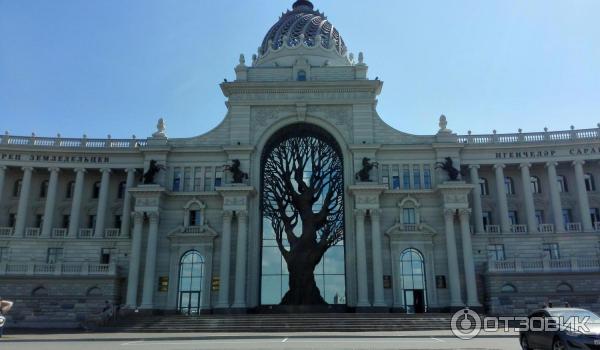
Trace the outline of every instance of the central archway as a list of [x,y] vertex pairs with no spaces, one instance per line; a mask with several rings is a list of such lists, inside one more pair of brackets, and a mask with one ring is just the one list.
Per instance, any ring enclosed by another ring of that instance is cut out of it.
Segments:
[[346,304],[346,295],[344,247],[344,172],[342,152],[338,144],[329,133],[317,126],[305,122],[286,126],[274,134],[265,145],[261,160],[261,200],[262,234],[261,305],[307,305]]

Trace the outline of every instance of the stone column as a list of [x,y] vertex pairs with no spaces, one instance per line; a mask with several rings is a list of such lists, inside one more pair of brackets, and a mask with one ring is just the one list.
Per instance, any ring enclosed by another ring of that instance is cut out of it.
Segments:
[[508,208],[507,195],[505,187],[505,179],[503,170],[506,166],[503,164],[494,164],[496,183],[496,187],[498,206],[498,213],[500,221],[501,231],[504,233],[511,232],[511,225],[508,214]]
[[236,261],[235,286],[235,292],[233,308],[243,309],[246,308],[246,278],[247,256],[247,230],[248,216],[246,211],[237,211],[236,213],[238,228],[237,242]]
[[78,232],[80,227],[80,221],[81,211],[83,196],[83,192],[85,176],[85,169],[81,168],[73,169],[76,173],[76,178],[72,200],[72,205],[71,209],[68,236],[75,238],[78,236]]
[[0,165],[0,203],[3,203],[4,186],[5,182],[5,175],[7,168],[7,166]]
[[357,307],[370,307],[371,305],[368,298],[368,287],[367,268],[366,251],[365,228],[364,224],[365,214],[365,210],[358,209],[355,210],[356,226],[356,247],[357,253],[356,257],[357,265],[357,270],[358,294]]
[[98,199],[98,203],[96,215],[96,224],[94,234],[95,237],[98,238],[104,237],[104,232],[106,220],[106,211],[108,203],[108,196],[110,181],[110,174],[111,170],[107,168],[99,170],[102,174],[99,194]]
[[577,160],[573,162],[575,172],[576,182],[576,188],[578,199],[578,208],[579,208],[583,231],[588,232],[594,231],[591,219],[590,208],[588,196],[587,191],[585,185],[585,177],[584,173],[583,166],[585,162],[581,160]]
[[136,169],[126,169],[127,177],[126,182],[125,191],[123,195],[123,208],[121,224],[120,230],[120,234],[123,238],[129,236],[130,232],[130,216],[132,203],[131,196],[129,189],[133,187]]
[[448,264],[448,282],[450,290],[450,306],[455,307],[459,307],[463,306],[461,295],[460,276],[458,264],[458,260],[454,224],[454,217],[456,210],[454,209],[446,209],[444,212],[445,222],[446,240]]
[[462,240],[463,260],[465,272],[465,279],[467,291],[467,305],[470,307],[480,307],[481,305],[478,299],[476,276],[473,255],[473,250],[469,225],[470,209],[463,209],[459,211],[460,216],[461,234]]
[[548,162],[546,164],[549,181],[549,189],[554,222],[555,228],[555,232],[565,232],[564,222],[562,214],[562,209],[561,198],[558,186],[556,168],[558,164],[557,162]]
[[230,308],[229,298],[230,264],[231,237],[232,211],[223,211],[223,225],[221,242],[220,263],[220,281],[218,301],[216,308]]
[[46,198],[44,214],[44,220],[42,230],[41,237],[47,238],[51,236],[51,234],[54,222],[56,199],[58,183],[59,168],[49,168],[50,176]]
[[370,211],[372,234],[372,247],[373,269],[373,294],[374,298],[373,307],[385,307],[387,306],[385,302],[383,280],[383,263],[382,234],[380,226],[380,209],[371,209]]
[[21,189],[19,199],[18,208],[15,226],[15,230],[14,234],[16,237],[20,237],[24,236],[25,231],[26,227],[28,214],[30,194],[31,190],[31,184],[33,169],[32,167],[23,167],[23,177],[21,185]]
[[143,291],[141,308],[146,309],[153,309],[154,305],[153,301],[154,297],[154,292],[157,287],[156,274],[156,262],[158,238],[158,232],[159,214],[156,212],[152,212],[147,214],[149,218],[149,226],[144,275]]
[[475,233],[485,233],[485,230],[483,222],[482,202],[481,197],[482,196],[480,184],[480,179],[478,173],[479,165],[469,165],[471,183],[475,186],[472,194],[473,202],[474,228]]
[[143,213],[139,212],[135,212],[130,215],[133,217],[134,223],[129,264],[128,278],[127,283],[127,292],[126,305],[130,308],[137,308],[137,302],[139,278],[140,263],[141,257],[142,239],[143,217]]
[[528,232],[533,233],[538,232],[537,222],[535,214],[535,207],[532,190],[531,189],[531,176],[530,171],[531,163],[521,163],[520,166],[524,200],[526,215],[528,230]]

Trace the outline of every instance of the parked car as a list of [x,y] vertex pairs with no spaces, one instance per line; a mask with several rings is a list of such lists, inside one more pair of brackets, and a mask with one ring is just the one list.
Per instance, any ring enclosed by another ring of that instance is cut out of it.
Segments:
[[[545,308],[533,312],[529,317],[529,329],[520,332],[520,343],[523,350],[531,350],[535,349],[548,350],[600,350],[600,316],[588,310],[577,308]],[[586,318],[589,318],[587,322],[583,323]],[[584,324],[585,328],[578,326]]]

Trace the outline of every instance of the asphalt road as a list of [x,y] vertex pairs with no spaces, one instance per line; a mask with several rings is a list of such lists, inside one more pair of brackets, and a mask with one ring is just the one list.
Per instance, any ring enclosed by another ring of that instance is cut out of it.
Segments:
[[513,337],[492,338],[487,336],[466,341],[455,338],[445,337],[441,338],[431,337],[400,338],[340,337],[331,338],[305,337],[272,338],[249,338],[181,340],[104,341],[49,341],[15,342],[0,340],[0,350],[36,350],[40,349],[49,350],[146,350],[264,350],[273,349],[296,350],[324,350],[360,350],[423,349],[445,349],[516,350],[520,349],[517,338]]

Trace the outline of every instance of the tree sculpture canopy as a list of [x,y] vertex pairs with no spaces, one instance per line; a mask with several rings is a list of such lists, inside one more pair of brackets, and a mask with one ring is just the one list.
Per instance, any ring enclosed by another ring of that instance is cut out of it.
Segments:
[[289,275],[289,290],[281,301],[281,305],[311,305],[326,304],[315,282],[314,271],[328,249],[344,239],[344,204],[343,163],[340,149],[333,138],[318,128],[301,124],[287,128],[273,137],[267,146],[263,155],[263,194],[262,198],[263,216],[271,223],[279,250],[287,264]]

